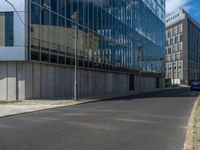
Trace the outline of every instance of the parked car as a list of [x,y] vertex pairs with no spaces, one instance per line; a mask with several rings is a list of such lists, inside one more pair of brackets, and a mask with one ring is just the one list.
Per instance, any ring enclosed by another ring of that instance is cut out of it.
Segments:
[[198,90],[200,90],[200,82],[193,82],[191,85],[191,91]]

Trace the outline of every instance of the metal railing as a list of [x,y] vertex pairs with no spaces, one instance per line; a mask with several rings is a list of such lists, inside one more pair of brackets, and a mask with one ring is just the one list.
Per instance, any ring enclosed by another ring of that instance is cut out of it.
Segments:
[[[137,65],[133,66],[133,68],[127,67],[126,65],[118,63],[112,64],[109,59],[109,54],[107,55],[102,55],[104,56],[100,57],[97,55],[93,54],[91,58],[86,51],[81,51],[79,50],[77,54],[78,62],[78,66],[84,68],[92,69],[96,69],[104,71],[111,71],[124,73],[139,74],[145,76],[162,76],[164,75],[160,73],[150,72],[151,71],[140,72]],[[31,51],[38,53],[38,58],[34,58],[30,57],[35,61],[40,61],[41,60],[41,56],[39,54],[47,53],[50,58],[51,56],[52,55],[53,55],[57,57],[57,64],[72,66],[74,65],[74,55],[75,57],[74,49],[66,46],[64,45],[59,45],[59,44],[41,40],[35,38],[31,38]],[[63,57],[65,61],[61,63],[59,62],[59,58],[60,58]],[[56,62],[51,62],[51,59],[49,59],[48,63],[54,63]]]

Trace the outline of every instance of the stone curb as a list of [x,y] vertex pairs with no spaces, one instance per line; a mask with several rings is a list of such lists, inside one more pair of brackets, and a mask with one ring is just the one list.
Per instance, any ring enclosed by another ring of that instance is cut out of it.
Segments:
[[[57,108],[60,108],[70,106],[79,105],[89,103],[100,101],[107,100],[115,98],[120,98],[128,96],[135,95],[135,96],[138,95],[150,93],[161,91],[168,90],[172,90],[170,89],[158,89],[160,90],[151,91],[138,94],[140,93],[136,93],[136,94],[127,93],[123,95],[118,94],[110,96],[104,96],[97,98],[92,98],[94,99],[89,98],[89,100],[87,99],[82,99],[78,101],[78,102],[77,104],[74,100],[70,105],[70,103],[66,104],[60,104],[56,105],[46,106],[48,108],[40,108],[33,110],[28,111],[20,112],[17,113],[17,112],[5,115],[0,116],[0,118],[4,118],[12,116],[16,116],[17,115],[30,113],[42,111],[49,110]],[[177,88],[175,89],[180,89],[178,88]]]
[[194,150],[193,144],[194,140],[193,138],[194,132],[193,126],[194,126],[196,114],[197,113],[197,109],[200,98],[200,97],[198,97],[193,107],[193,109],[191,113],[190,119],[188,125],[186,137],[183,150]]
[[41,108],[33,110],[27,111],[16,113],[4,115],[0,116],[0,118],[5,118],[13,116],[15,116],[19,115],[32,113],[37,112],[48,110],[59,108],[61,108],[69,106],[79,105],[93,102],[96,100],[92,101],[80,101],[77,103],[72,103],[57,105],[52,105],[47,108]]

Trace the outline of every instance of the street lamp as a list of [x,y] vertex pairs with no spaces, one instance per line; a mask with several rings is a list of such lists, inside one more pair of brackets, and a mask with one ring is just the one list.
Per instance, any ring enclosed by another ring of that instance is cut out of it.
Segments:
[[80,12],[74,12],[72,16],[71,15],[71,19],[72,19],[74,23],[75,33],[75,46],[74,44],[75,48],[74,48],[75,50],[75,59],[74,74],[74,100],[77,100],[77,44],[78,30],[78,24],[80,16]]
[[25,25],[24,21],[23,21],[18,12],[14,6],[10,1],[6,0],[4,1],[6,2],[11,6],[18,17],[22,23],[24,25]]
[[[25,23],[19,14],[19,13],[13,4],[14,3],[9,2],[11,1],[5,0],[6,4],[7,3],[13,8],[14,12],[14,14],[15,12],[17,16],[23,25],[24,27],[25,25]],[[17,84],[16,88],[17,87],[16,91],[20,90],[18,88],[18,81],[16,84]],[[16,98],[18,101],[19,98],[17,94]]]
[[185,85],[188,85],[189,84],[188,80],[188,76],[187,73],[188,75],[188,71],[187,67],[184,67],[183,78]]
[[140,60],[139,60],[141,64],[140,63],[141,66],[139,68],[139,92],[141,92],[141,74],[143,70],[143,66],[144,56],[144,45],[142,39],[141,41],[137,47],[138,51],[141,53]]

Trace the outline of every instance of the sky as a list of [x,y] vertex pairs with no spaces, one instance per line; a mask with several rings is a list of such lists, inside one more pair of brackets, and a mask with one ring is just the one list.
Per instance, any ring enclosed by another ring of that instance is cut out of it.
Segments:
[[[168,15],[174,12],[175,11],[176,11],[180,8],[185,8],[187,12],[189,12],[190,15],[200,23],[200,0],[166,0],[166,9],[167,15]],[[19,7],[24,0],[9,0],[10,2],[14,4],[17,10],[18,10],[18,5]],[[3,10],[4,6],[6,9],[9,5],[3,0],[0,0],[0,10],[4,11]],[[10,9],[12,9],[11,7]]]
[[184,8],[191,16],[199,22],[200,22],[200,0],[166,0],[166,11],[167,15],[171,14],[172,13],[180,8]]

